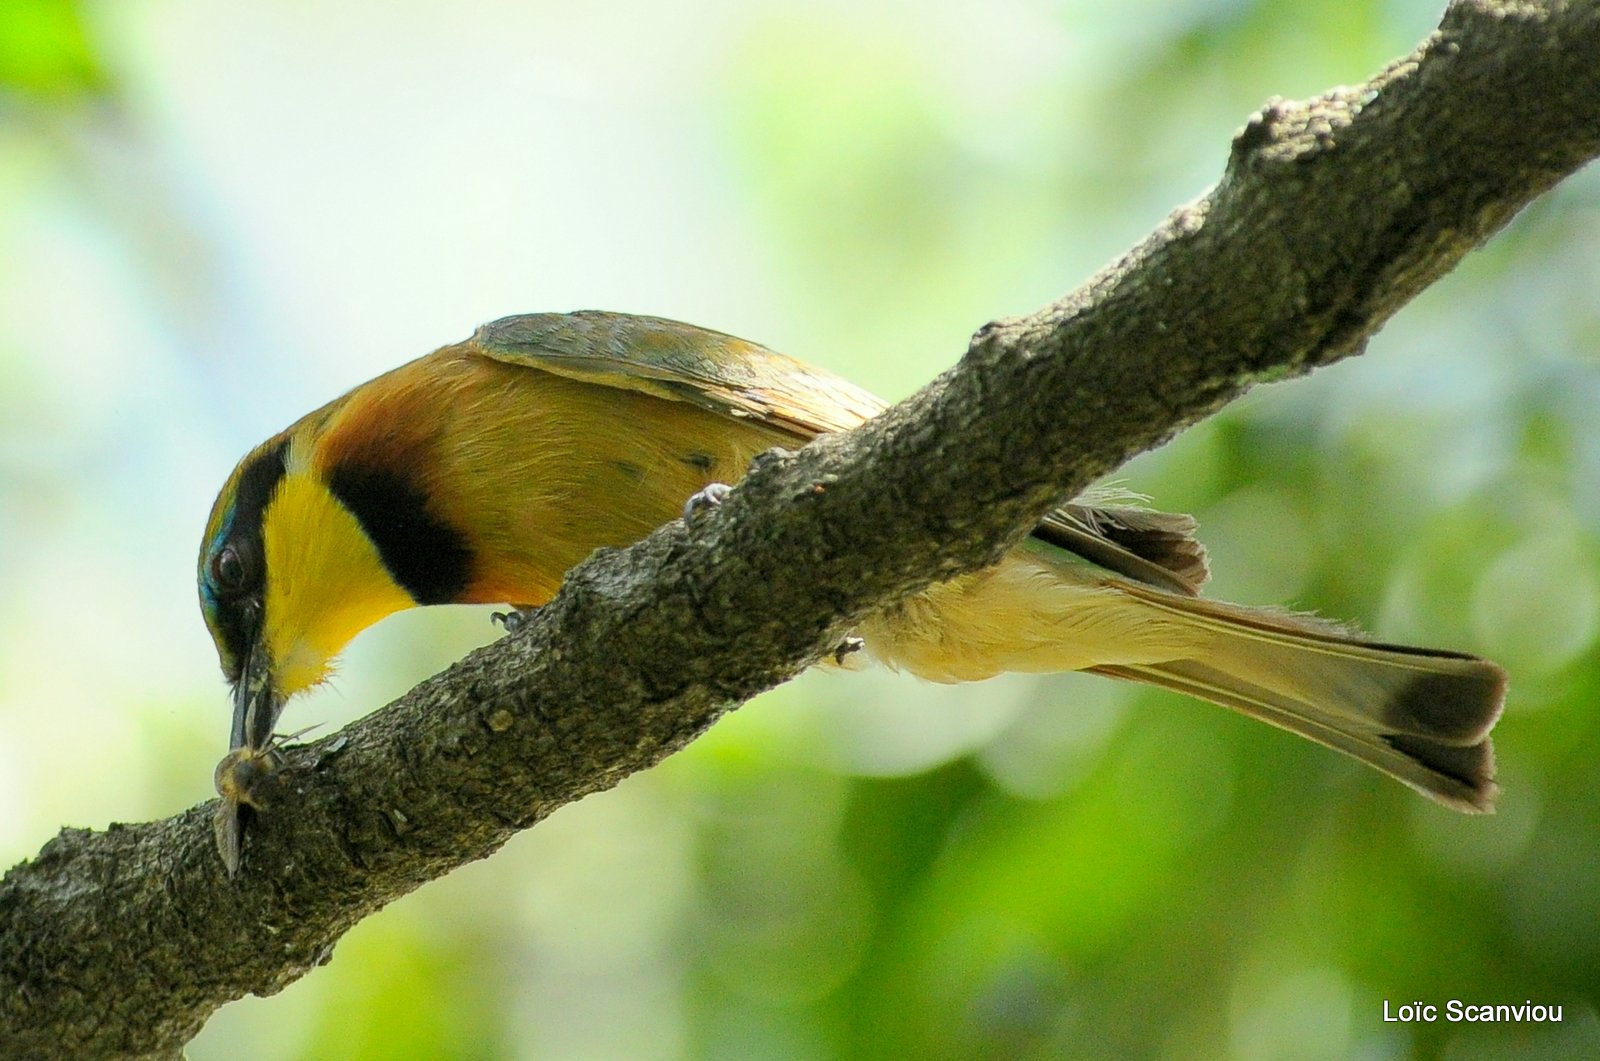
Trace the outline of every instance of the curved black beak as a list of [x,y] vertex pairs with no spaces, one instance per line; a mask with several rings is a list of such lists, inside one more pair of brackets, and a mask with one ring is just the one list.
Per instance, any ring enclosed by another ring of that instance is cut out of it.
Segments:
[[270,662],[264,648],[257,640],[251,646],[234,689],[234,707],[230,750],[242,748],[264,749],[270,744],[273,731],[285,700],[275,692],[271,678]]

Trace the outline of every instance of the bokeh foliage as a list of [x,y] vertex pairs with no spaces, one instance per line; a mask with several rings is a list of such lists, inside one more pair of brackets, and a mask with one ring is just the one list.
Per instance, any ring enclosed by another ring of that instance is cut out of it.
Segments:
[[7,0],[3,13],[4,22],[0,34],[0,85],[10,92],[56,99],[97,89],[104,84],[104,75],[85,37],[77,3],[73,0]]
[[[1564,1057],[1600,1052],[1600,682],[1599,299],[1600,182],[1585,173],[1547,199],[1398,318],[1362,359],[1256,394],[1126,469],[1127,485],[1201,518],[1221,597],[1352,617],[1385,639],[1478,650],[1511,669],[1512,701],[1498,734],[1505,796],[1494,818],[1456,817],[1342,758],[1206,705],[1071,674],[942,690],[886,674],[811,675],[740,710],[682,756],[560,814],[490,859],[426,889],[352,931],[328,966],[278,996],[225,1008],[190,1049],[191,1058],[573,1058]],[[226,716],[187,580],[209,497],[239,451],[335,391],[501,313],[598,305],[694,318],[829,364],[894,397],[951,361],[974,326],[1060,294],[1216,176],[1231,132],[1268,94],[1302,95],[1362,77],[1423,35],[1439,13],[1428,5],[1370,2],[947,3],[599,5],[580,14],[554,5],[287,5],[271,16],[189,2],[82,5],[35,0],[5,4],[0,41],[0,852],[26,858],[59,826],[163,815],[204,797]],[[402,616],[356,646],[336,697],[294,707],[293,725],[359,714],[491,634],[479,612]],[[1507,1028],[1383,1023],[1384,1000],[1562,1003],[1563,1025]]]

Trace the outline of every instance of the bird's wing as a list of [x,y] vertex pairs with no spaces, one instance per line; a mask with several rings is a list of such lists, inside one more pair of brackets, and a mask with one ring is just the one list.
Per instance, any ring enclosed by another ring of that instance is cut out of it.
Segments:
[[[884,401],[839,376],[733,336],[666,319],[598,311],[508,316],[479,327],[470,342],[484,355],[507,363],[532,367],[584,382],[638,391],[666,399],[687,402],[724,415],[755,420],[790,433],[801,443],[824,433],[852,430],[886,408]],[[1195,595],[1206,577],[1205,551],[1193,537],[1193,518],[1122,505],[1085,503],[1080,500],[1049,513],[1034,532],[1035,537],[1068,550],[1123,577],[1184,595]]]
[[1066,549],[1124,577],[1185,596],[1196,596],[1209,576],[1206,549],[1195,537],[1196,523],[1192,516],[1151,510],[1123,504],[1089,504],[1081,498],[1047,514],[1033,532],[1033,537]]
[[530,314],[503,318],[480,327],[471,340],[485,355],[505,362],[537,368],[580,381],[638,391],[672,400],[683,401],[729,416],[756,420],[808,440],[819,434],[849,430],[880,413],[887,405],[875,396],[840,377],[733,336],[659,318],[593,311],[568,314]]

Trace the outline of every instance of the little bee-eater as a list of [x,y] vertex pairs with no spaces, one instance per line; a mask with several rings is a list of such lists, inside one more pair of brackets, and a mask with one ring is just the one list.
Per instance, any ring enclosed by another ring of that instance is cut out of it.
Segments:
[[[234,696],[230,761],[265,766],[284,702],[327,679],[334,658],[357,633],[399,609],[446,603],[542,604],[558,590],[565,572],[599,546],[626,546],[682,512],[685,500],[713,483],[737,481],[761,451],[852,428],[882,411],[885,403],[843,379],[738,338],[662,319],[601,312],[512,316],[363,384],[256,447],[233,471],[215,503],[198,557],[200,602]],[[1490,731],[1500,713],[1507,677],[1498,665],[1470,655],[1373,643],[1311,617],[1202,599],[1208,566],[1191,518],[1086,498],[1048,514],[1026,541],[989,569],[937,585],[868,619],[855,632],[868,656],[931,681],[976,681],[1006,671],[1084,670],[1173,689],[1232,708],[1353,756],[1456,810],[1489,811],[1495,795]]]

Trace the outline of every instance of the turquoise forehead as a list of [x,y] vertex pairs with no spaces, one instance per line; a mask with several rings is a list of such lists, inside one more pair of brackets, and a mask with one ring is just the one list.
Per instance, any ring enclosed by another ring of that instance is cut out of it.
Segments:
[[235,517],[236,503],[230,503],[216,533],[207,542],[199,564],[198,583],[203,607],[208,614],[214,614],[218,606],[218,592],[212,574],[212,561],[230,536]]

